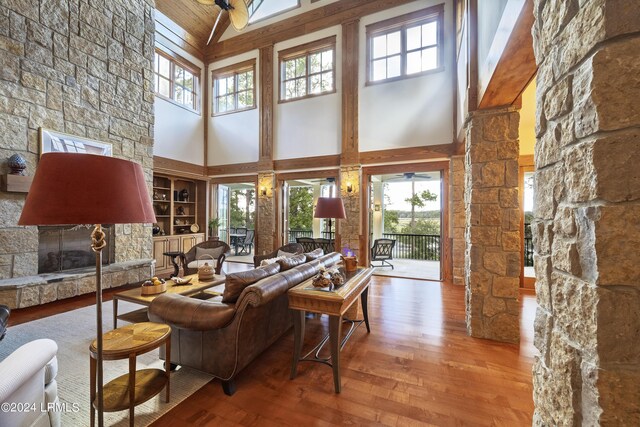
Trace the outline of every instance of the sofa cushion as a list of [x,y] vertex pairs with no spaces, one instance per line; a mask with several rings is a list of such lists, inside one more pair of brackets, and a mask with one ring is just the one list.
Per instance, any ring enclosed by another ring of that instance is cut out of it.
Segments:
[[280,250],[278,250],[277,255],[277,257],[290,257],[296,255],[296,253],[287,252]]
[[275,274],[279,272],[281,267],[279,263],[274,263],[251,270],[226,275],[222,303],[232,303],[236,302],[238,298],[246,287],[257,282],[262,279]]
[[294,267],[302,264],[306,262],[306,256],[303,254],[298,254],[290,257],[286,257],[277,261],[280,266],[282,271],[286,271]]
[[196,247],[195,255],[195,259],[199,261],[202,256],[206,256],[202,259],[211,261],[207,255],[212,256],[213,260],[217,260],[224,252],[224,246],[214,248],[206,248]]
[[317,259],[324,255],[324,251],[322,248],[318,248],[310,252],[304,253],[307,262]]
[[276,263],[280,260],[286,258],[286,256],[277,256],[279,257],[270,258],[262,260],[260,264],[260,267],[275,263]]

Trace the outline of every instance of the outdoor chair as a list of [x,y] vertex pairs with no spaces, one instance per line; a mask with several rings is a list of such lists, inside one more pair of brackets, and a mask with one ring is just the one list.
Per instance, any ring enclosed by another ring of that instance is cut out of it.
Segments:
[[314,249],[319,248],[323,249],[324,253],[329,253],[334,252],[335,249],[333,240],[328,239],[324,238],[316,238],[315,241],[315,245]]
[[247,230],[246,234],[243,239],[239,242],[240,252],[238,253],[243,253],[250,254],[253,248],[253,244],[254,240],[255,232],[254,230]]
[[246,235],[248,230],[246,227],[237,227],[235,233],[241,235]]
[[[373,246],[371,250],[371,260],[370,267],[382,267],[389,266],[394,270],[394,266],[388,261],[393,259],[393,249],[395,245],[396,241],[395,239],[376,239]],[[380,261],[381,265],[377,266],[373,265],[373,261]]]
[[[317,248],[316,244],[315,239],[308,237],[298,237],[297,239],[296,237],[296,242],[302,246],[305,253],[306,252],[310,252]],[[325,251],[325,253],[329,253],[327,252]]]

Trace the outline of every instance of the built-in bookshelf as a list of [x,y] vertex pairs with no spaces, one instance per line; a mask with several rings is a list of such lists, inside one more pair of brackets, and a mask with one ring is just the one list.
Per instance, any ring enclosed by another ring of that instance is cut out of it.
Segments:
[[153,204],[157,220],[156,225],[160,228],[154,230],[154,236],[206,233],[205,193],[207,187],[205,182],[170,176],[160,175],[153,175]]

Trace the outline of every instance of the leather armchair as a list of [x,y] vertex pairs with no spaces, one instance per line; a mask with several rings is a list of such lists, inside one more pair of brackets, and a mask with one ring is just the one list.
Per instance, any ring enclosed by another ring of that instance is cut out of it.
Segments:
[[60,413],[49,406],[59,406],[59,401],[57,393],[57,384],[55,379],[58,369],[56,354],[58,348],[56,343],[49,339],[38,339],[25,344],[16,350],[0,363],[0,402],[4,403],[24,405],[32,405],[28,411],[0,411],[0,426],[23,426],[38,427],[51,426],[56,427],[60,426]]

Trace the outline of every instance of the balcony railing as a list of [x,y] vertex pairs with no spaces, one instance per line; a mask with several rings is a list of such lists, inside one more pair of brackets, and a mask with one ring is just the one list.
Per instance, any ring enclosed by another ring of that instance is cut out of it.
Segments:
[[397,233],[384,233],[382,238],[395,239],[396,243],[393,250],[393,258],[436,261],[440,261],[440,235],[403,234]]
[[533,245],[531,234],[531,228],[529,223],[525,223],[524,251],[524,267],[530,267],[534,266],[533,255],[534,250]]

